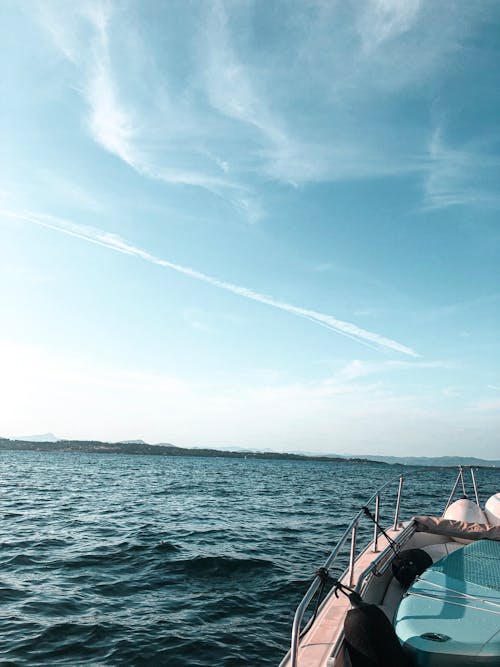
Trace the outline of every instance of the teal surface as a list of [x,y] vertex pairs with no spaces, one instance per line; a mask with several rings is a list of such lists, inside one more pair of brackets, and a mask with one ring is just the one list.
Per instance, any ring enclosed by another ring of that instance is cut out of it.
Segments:
[[[411,656],[414,664],[419,667],[461,667],[467,665],[500,665],[500,590],[498,584],[500,565],[500,543],[482,541],[464,547],[429,568],[410,588],[398,607],[394,622],[395,629],[400,641]],[[445,641],[434,641],[424,636],[429,634],[442,636]],[[494,586],[480,585],[480,581],[490,581]]]
[[456,551],[435,564],[432,568],[435,572],[441,572],[447,576],[473,583],[486,587],[500,590],[500,542],[489,540],[480,540]]

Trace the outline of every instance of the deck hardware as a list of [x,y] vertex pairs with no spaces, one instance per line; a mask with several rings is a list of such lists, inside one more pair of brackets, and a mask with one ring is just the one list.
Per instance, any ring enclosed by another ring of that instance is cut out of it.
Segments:
[[437,642],[445,642],[451,639],[450,638],[450,637],[446,635],[438,633],[430,632],[429,633],[425,633],[419,636],[423,639],[432,641]]

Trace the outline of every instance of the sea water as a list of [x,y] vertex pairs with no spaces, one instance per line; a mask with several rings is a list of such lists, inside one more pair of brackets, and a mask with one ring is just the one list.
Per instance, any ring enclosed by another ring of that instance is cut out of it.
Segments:
[[[402,468],[387,465],[326,462],[28,452],[1,452],[0,591],[0,659],[3,665],[145,665],[237,667],[241,665],[275,666],[288,648],[293,613],[312,578],[347,525],[353,513],[381,482],[398,475]],[[455,478],[455,471],[437,471],[407,479],[402,514],[441,513]],[[500,470],[482,470],[477,473],[482,502],[500,489]],[[390,522],[389,500],[395,501],[396,485],[381,504],[384,521]],[[372,526],[360,530],[361,540],[369,541]],[[345,553],[338,567],[346,565]]]

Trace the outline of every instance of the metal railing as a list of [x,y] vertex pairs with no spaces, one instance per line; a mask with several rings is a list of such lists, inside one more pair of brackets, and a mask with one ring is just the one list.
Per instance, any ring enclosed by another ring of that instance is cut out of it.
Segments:
[[[375,554],[378,550],[380,503],[382,491],[399,480],[394,517],[393,530],[397,531],[400,527],[399,520],[403,487],[405,478],[410,476],[451,468],[443,467],[430,467],[416,470],[395,476],[380,486],[372,495],[352,519],[325,562],[322,569],[328,571],[336,561],[342,549],[350,537],[349,565],[346,572],[350,588],[354,586],[354,568],[356,560],[357,535],[359,523],[365,515],[365,509],[375,502],[374,516],[375,520],[372,544],[372,549]],[[298,652],[300,639],[312,626],[313,618],[305,628],[301,630],[305,613],[319,589],[323,580],[321,575],[317,574],[296,610],[292,627],[290,653],[291,667],[297,667]],[[356,592],[360,591],[362,584],[370,574],[381,574],[388,566],[392,559],[386,557],[386,549],[369,566],[361,575],[356,583]],[[464,497],[468,497],[465,490],[464,469],[469,468],[476,502],[479,506],[477,487],[473,468],[468,466],[459,466],[459,472],[444,511],[450,506],[460,481]],[[395,542],[400,545],[408,540],[414,532],[414,526],[410,525],[400,532]],[[379,566],[385,559],[387,562],[379,570]]]

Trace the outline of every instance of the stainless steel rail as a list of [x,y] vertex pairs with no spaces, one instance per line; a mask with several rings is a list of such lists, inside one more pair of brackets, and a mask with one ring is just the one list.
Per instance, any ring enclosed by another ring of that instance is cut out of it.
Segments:
[[479,505],[477,486],[474,472],[474,468],[471,466],[465,466],[459,465],[459,472],[451,493],[445,508],[444,512],[446,512],[452,501],[459,483],[461,483],[463,495],[464,498],[467,498],[466,488],[465,487],[464,470],[468,469],[470,471],[471,479],[472,484],[475,497],[475,502]]
[[393,530],[398,530],[399,517],[400,507],[403,487],[404,479],[404,475],[399,476],[399,483],[398,494],[396,504],[395,515],[394,519]]
[[[354,586],[354,567],[356,559],[357,533],[359,524],[364,515],[364,508],[370,506],[375,500],[375,517],[378,523],[380,512],[380,500],[382,492],[397,480],[399,484],[395,510],[393,530],[398,530],[403,486],[405,477],[451,468],[445,466],[414,470],[408,473],[398,475],[388,480],[377,489],[353,518],[347,527],[323,565],[324,569],[329,570],[335,562],[340,552],[349,538],[351,538],[348,568],[346,572],[350,586]],[[305,613],[323,581],[317,574],[296,610],[292,626],[290,651],[291,667],[298,667],[298,653],[302,624]],[[384,550],[361,575],[356,583],[356,589],[358,593],[363,583],[370,574],[381,574],[388,566],[391,560]],[[476,501],[479,505],[476,483],[472,467],[466,466],[459,466],[459,472],[451,494],[445,508],[445,512],[451,502],[460,482],[465,496],[465,484],[463,474],[464,467],[470,469]],[[399,534],[397,542],[401,544],[407,541],[413,533],[414,525],[409,525]],[[376,552],[378,548],[378,528],[375,524],[373,540],[373,551]],[[380,570],[378,568],[379,564],[383,564]]]

